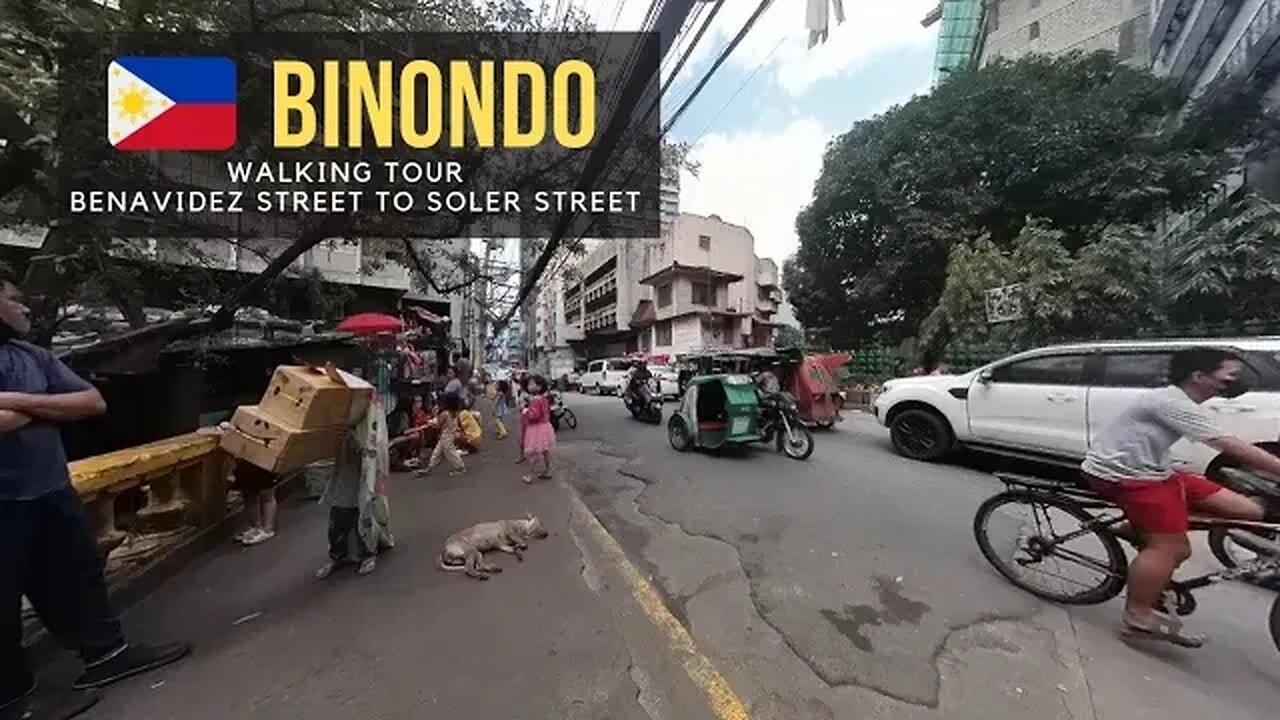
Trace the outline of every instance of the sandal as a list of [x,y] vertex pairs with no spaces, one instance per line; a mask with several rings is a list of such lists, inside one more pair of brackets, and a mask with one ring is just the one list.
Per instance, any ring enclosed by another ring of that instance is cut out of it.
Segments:
[[1119,633],[1123,639],[1155,640],[1191,649],[1199,648],[1204,645],[1206,638],[1200,635],[1183,634],[1181,623],[1167,616],[1157,615],[1155,625],[1151,628],[1143,628],[1132,625],[1125,620]]
[[530,485],[533,483],[533,477],[529,475],[525,475],[521,478],[525,484]]

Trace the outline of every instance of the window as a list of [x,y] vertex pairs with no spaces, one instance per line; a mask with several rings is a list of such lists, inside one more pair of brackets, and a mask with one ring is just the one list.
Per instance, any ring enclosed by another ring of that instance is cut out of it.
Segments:
[[670,347],[673,343],[673,324],[671,320],[666,320],[656,324],[654,330],[655,339],[654,344],[660,347]]
[[672,287],[669,282],[658,287],[657,292],[657,305],[661,308],[671,305],[672,301]]
[[692,303],[696,305],[709,306],[714,306],[715,302],[715,291],[713,286],[708,283],[696,282],[692,284]]
[[1107,354],[1101,385],[1111,387],[1139,387],[1143,388],[1160,387],[1168,384],[1168,368],[1171,352],[1151,352],[1147,353]]
[[995,382],[1021,384],[1076,385],[1082,383],[1085,355],[1059,355],[1028,359],[997,367],[993,370],[991,379]]
[[1038,21],[1035,21],[1029,24],[1029,35],[1030,39],[1036,39],[1040,37],[1040,25]]
[[593,373],[599,372],[603,369],[604,365],[604,361],[596,361],[591,363],[588,367],[588,372]]
[[631,367],[631,363],[626,360],[612,360],[608,363],[610,371],[626,371]]
[[704,235],[699,235],[698,244],[699,242],[699,249],[709,251],[711,248],[711,240],[710,236]]

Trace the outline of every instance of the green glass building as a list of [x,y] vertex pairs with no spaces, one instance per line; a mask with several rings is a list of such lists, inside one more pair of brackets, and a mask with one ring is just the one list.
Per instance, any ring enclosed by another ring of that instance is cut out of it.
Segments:
[[946,78],[950,71],[972,67],[978,56],[983,32],[984,0],[944,0],[941,4],[940,26],[934,65],[933,83],[935,87]]

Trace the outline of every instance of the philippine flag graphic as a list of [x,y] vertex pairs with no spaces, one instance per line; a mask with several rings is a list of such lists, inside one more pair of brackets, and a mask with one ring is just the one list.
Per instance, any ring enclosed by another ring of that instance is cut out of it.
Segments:
[[214,151],[227,150],[235,145],[237,128],[236,99],[237,83],[235,63],[227,57],[156,57],[122,56],[114,59],[107,68],[107,138],[116,149],[132,151]]

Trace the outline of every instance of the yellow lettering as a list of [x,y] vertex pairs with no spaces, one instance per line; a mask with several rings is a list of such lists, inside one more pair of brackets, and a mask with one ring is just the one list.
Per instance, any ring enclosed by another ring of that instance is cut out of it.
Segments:
[[494,138],[495,114],[493,105],[495,68],[493,61],[480,61],[481,76],[479,89],[468,61],[456,60],[450,62],[450,144],[454,147],[464,147],[466,143],[466,124],[463,117],[468,118],[479,147],[494,147]]
[[[401,72],[400,83],[400,133],[406,144],[416,149],[424,149],[433,147],[439,142],[442,132],[443,81],[441,71],[435,63],[424,60],[415,60],[408,63]],[[426,77],[426,95],[420,102],[416,96],[416,80],[419,75]],[[426,129],[422,133],[417,130],[417,114],[421,109],[426,120]]]
[[[316,112],[310,101],[315,91],[315,78],[313,69],[306,62],[289,60],[278,60],[273,62],[273,104],[274,126],[273,145],[278,148],[292,148],[303,147],[313,142],[317,129]],[[297,78],[299,87],[296,94],[290,94],[289,87],[291,78]],[[295,115],[300,119],[298,131],[291,131],[291,121]]]
[[350,94],[356,96],[348,100],[348,147],[357,148],[362,146],[364,120],[367,118],[374,137],[375,146],[381,148],[391,147],[394,124],[392,116],[393,106],[391,60],[378,61],[378,83],[375,88],[368,63],[364,61],[352,61],[349,66],[348,82]]
[[324,103],[323,118],[323,145],[327,148],[340,148],[340,107],[341,87],[340,66],[337,60],[325,60],[323,64]]
[[[547,87],[545,72],[539,63],[526,60],[514,60],[504,63],[503,98],[503,146],[509,148],[524,148],[535,147],[543,140],[546,131]],[[521,77],[529,78],[530,94],[527,110],[530,127],[526,133],[520,130],[520,117],[526,106],[521,100]]]
[[[557,141],[561,146],[570,149],[579,149],[588,145],[595,135],[596,117],[596,84],[593,70],[589,64],[580,60],[569,60],[558,65],[555,71],[553,81],[553,98],[554,106],[553,131]],[[569,114],[571,103],[569,83],[570,78],[575,76],[579,78],[580,86],[578,97],[579,121],[579,131],[575,133],[570,129]]]

